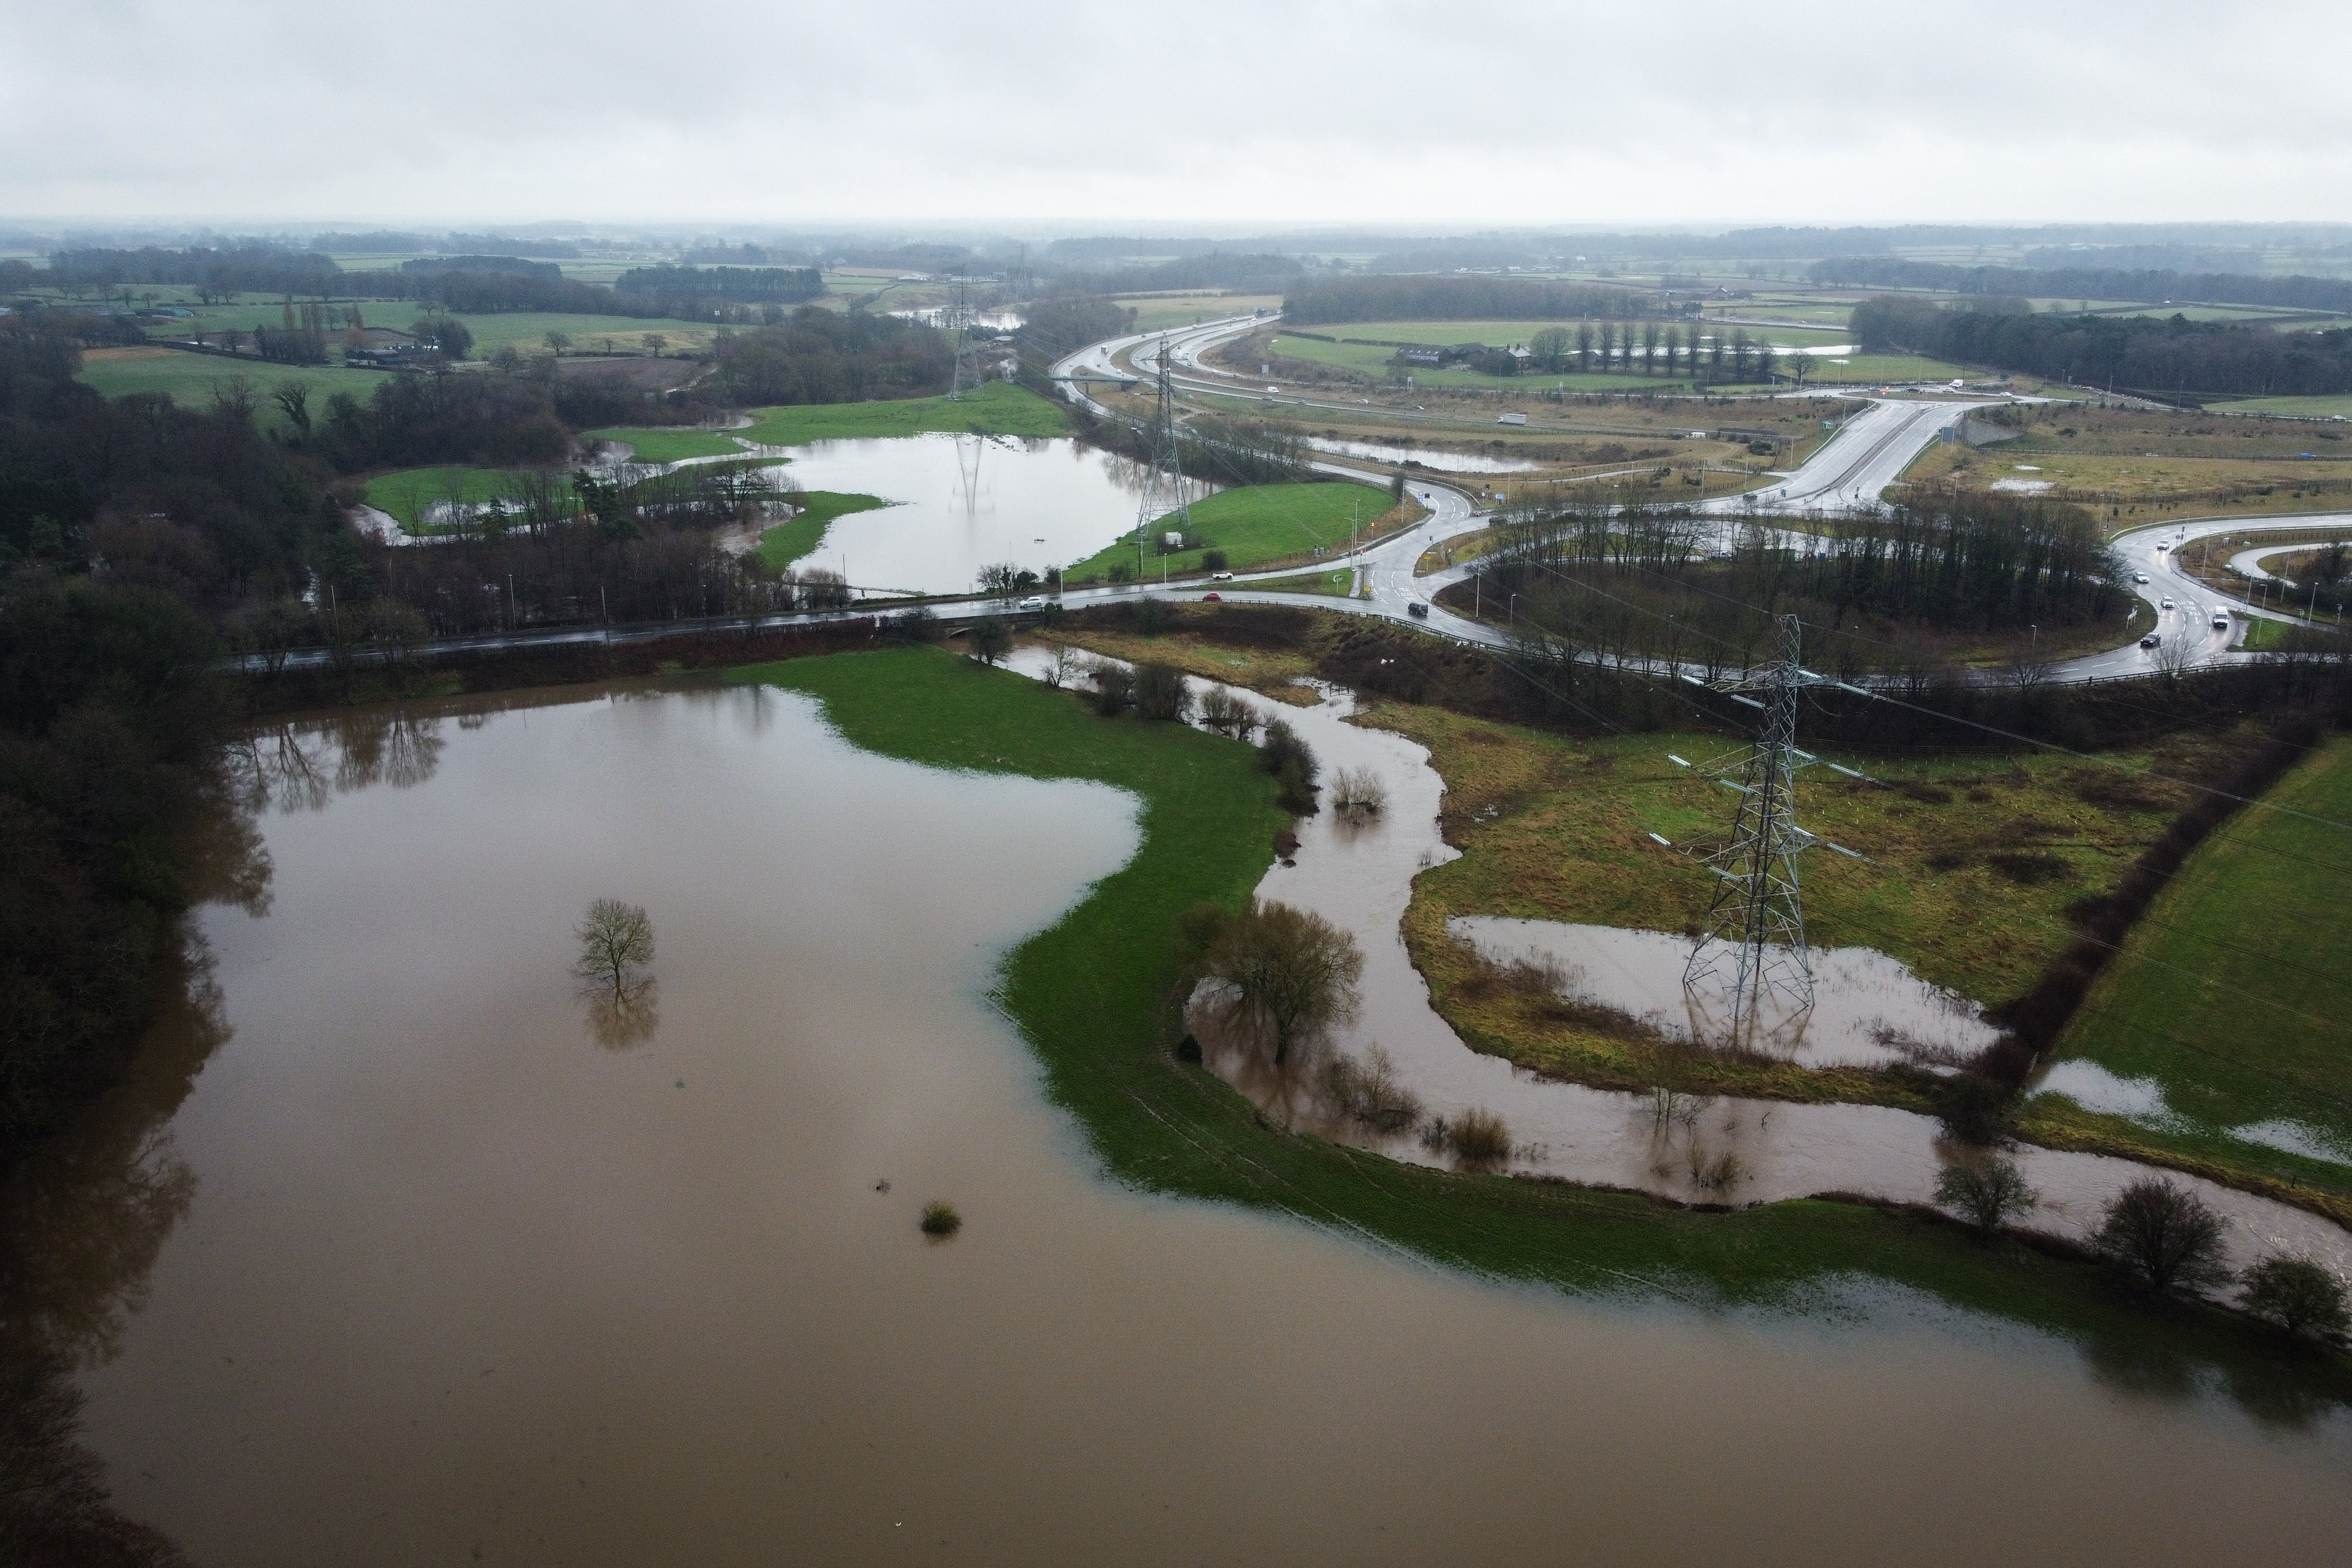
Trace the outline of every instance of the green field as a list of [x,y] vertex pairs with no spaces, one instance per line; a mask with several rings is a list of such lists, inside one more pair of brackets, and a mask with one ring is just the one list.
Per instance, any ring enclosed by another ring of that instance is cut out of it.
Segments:
[[943,396],[849,403],[797,405],[753,410],[754,424],[733,434],[762,445],[787,446],[830,439],[889,437],[932,432],[972,433],[1036,437],[1055,436],[1066,431],[1066,419],[1060,404],[1010,382],[990,381],[956,402]]
[[[2130,1121],[2110,1116],[2089,1118],[2120,1144],[2169,1150],[2352,1196],[2352,975],[2344,959],[2352,950],[2352,737],[2327,739],[2255,806],[2243,809],[2195,852],[2124,946],[2059,1043],[2058,1057],[2093,1061],[2120,1078],[2148,1081],[2162,1090],[2163,1108]],[[2335,1158],[2313,1158],[2256,1141],[2266,1134],[2280,1142],[2305,1142]]]
[[2352,422],[2352,395],[2303,397],[2279,397],[2217,402],[2208,406],[2210,412],[2221,413],[2274,413],[2333,419],[2341,417]]
[[[1235,570],[1308,554],[1318,546],[1328,551],[1345,549],[1354,530],[1369,538],[1372,526],[1392,505],[1384,490],[1342,482],[1244,486],[1219,492],[1191,507],[1192,528],[1205,541],[1202,549],[1144,556],[1148,576],[1199,571],[1205,549],[1225,550],[1228,567]],[[1134,563],[1137,551],[1131,536],[1068,569],[1066,577],[1074,582],[1107,576],[1114,562]],[[1153,533],[1175,530],[1164,518]]]
[[215,387],[243,379],[258,399],[257,414],[264,428],[276,429],[283,420],[268,399],[269,391],[291,381],[310,389],[312,419],[322,414],[328,399],[340,391],[366,401],[390,372],[369,370],[279,365],[166,349],[137,349],[86,353],[79,379],[110,399],[139,393],[169,394],[180,406],[201,409],[211,405]]
[[1910,1315],[1914,1305],[1853,1284],[1859,1276],[1892,1281],[1961,1308],[2061,1334],[2104,1364],[2170,1382],[2211,1366],[2249,1403],[2294,1394],[2307,1404],[2352,1401],[2352,1364],[2342,1355],[2283,1354],[2272,1336],[2202,1306],[2148,1312],[2130,1307],[2095,1270],[2005,1243],[1980,1246],[1953,1227],[1855,1205],[1805,1199],[1715,1214],[1667,1207],[1632,1194],[1450,1174],[1279,1131],[1212,1073],[1171,1060],[1172,1022],[1163,1004],[1174,977],[1175,919],[1198,901],[1236,905],[1266,869],[1282,817],[1247,746],[1179,727],[1096,718],[1072,695],[928,648],[808,658],[736,671],[734,676],[813,695],[849,742],[882,755],[943,768],[1101,780],[1139,800],[1143,839],[1134,858],[1003,961],[994,998],[1039,1059],[1045,1093],[1074,1117],[1111,1180],[1137,1188],[1244,1206],[1299,1219],[1494,1278],[1619,1299],[1763,1304],[1804,1316]]
[[[397,471],[378,476],[369,481],[365,494],[367,504],[394,517],[406,531],[416,532],[423,514],[436,503],[456,499],[470,505],[503,498],[519,499],[530,476],[529,471],[491,469],[459,465],[443,465]],[[570,493],[568,479],[557,477],[558,493],[568,499]]]
[[840,516],[885,507],[897,504],[869,495],[814,491],[796,495],[793,502],[803,509],[785,523],[762,530],[757,552],[763,560],[782,571],[815,551],[830,524]]
[[743,449],[730,434],[683,427],[610,427],[583,432],[583,438],[621,442],[632,446],[635,461],[651,464],[666,464],[694,457],[740,455]]

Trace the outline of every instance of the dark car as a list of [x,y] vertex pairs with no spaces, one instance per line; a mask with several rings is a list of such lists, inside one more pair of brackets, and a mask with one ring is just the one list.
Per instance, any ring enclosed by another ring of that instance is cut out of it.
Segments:
[[1426,619],[1429,613],[1429,608],[1426,602],[1415,601],[1409,603],[1407,607],[1408,615],[1417,619]]
[[2144,649],[2153,649],[2159,645],[2161,639],[2159,634],[2152,632],[2143,636],[2139,643],[2139,646]]

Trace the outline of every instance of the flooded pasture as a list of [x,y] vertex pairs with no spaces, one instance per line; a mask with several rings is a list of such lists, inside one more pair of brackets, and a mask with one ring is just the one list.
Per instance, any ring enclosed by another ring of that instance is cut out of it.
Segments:
[[[765,690],[646,689],[376,710],[261,734],[247,760],[268,800],[244,902],[204,910],[201,981],[152,1034],[133,1079],[11,1190],[5,1218],[26,1259],[7,1309],[82,1364],[89,1432],[122,1506],[217,1564],[1433,1562],[1462,1556],[1636,1563],[2324,1563],[2352,1535],[2352,1424],[2339,1414],[2279,1415],[1900,1293],[1857,1285],[1832,1319],[1584,1301],[1459,1276],[1307,1224],[1127,1192],[1097,1177],[1082,1133],[1045,1101],[1020,1038],[984,1001],[996,960],[1133,852],[1134,802],[1107,787],[924,770],[851,748],[806,698]],[[1330,763],[1385,757],[1394,792],[1386,819],[1349,831],[1325,813],[1268,893],[1335,907],[1390,942],[1436,806],[1400,739],[1343,725],[1338,701],[1296,716]],[[633,1040],[601,1037],[571,977],[573,922],[600,895],[643,904],[657,930],[658,1019]],[[1422,1064],[1420,982],[1369,939],[1364,1032]],[[929,1243],[915,1220],[933,1197],[961,1209],[962,1234]],[[1462,1094],[1517,1080],[1454,1043]]]
[[1303,443],[1311,449],[1329,455],[1351,456],[1383,463],[1402,465],[1411,463],[1431,470],[1465,474],[1509,474],[1532,471],[1542,465],[1535,462],[1455,452],[1444,449],[1325,437],[1307,436]]
[[[946,593],[971,591],[982,567],[1005,562],[1040,573],[1088,557],[1136,528],[1143,486],[1143,468],[1128,458],[1070,440],[933,434],[883,439],[835,440],[763,451],[790,460],[777,478],[800,489],[875,495],[894,504],[884,509],[846,515],[833,523],[807,565],[845,571],[854,584],[883,590]],[[1212,487],[1195,486],[1194,499]]]

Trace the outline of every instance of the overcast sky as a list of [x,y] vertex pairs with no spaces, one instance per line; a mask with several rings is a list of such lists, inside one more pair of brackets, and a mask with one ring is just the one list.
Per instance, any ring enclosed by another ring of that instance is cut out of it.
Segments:
[[351,7],[308,0],[0,0],[0,215],[24,217],[520,223],[544,220],[958,225],[1102,233],[1141,225],[1270,225],[1338,221],[1416,227],[1776,222],[2352,220],[2352,4],[1568,4],[1034,3],[415,0]]

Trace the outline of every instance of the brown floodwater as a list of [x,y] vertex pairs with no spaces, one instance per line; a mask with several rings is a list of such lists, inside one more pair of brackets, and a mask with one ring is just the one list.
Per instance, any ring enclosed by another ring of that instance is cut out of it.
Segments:
[[[1786,1315],[1568,1298],[1437,1270],[1351,1235],[1108,1185],[985,992],[998,958],[1133,851],[1133,802],[1109,788],[927,771],[850,748],[802,697],[751,690],[645,690],[368,714],[270,731],[249,754],[273,800],[257,822],[270,885],[200,917],[205,962],[127,1084],[9,1193],[5,1219],[30,1255],[7,1312],[80,1358],[89,1434],[122,1505],[214,1564],[1423,1563],[1444,1560],[1855,1563],[2341,1562],[2352,1530],[2352,1423],[1855,1282]],[[636,1044],[610,1045],[572,988],[571,925],[598,895],[644,904],[656,926],[657,1022]],[[932,1197],[961,1207],[961,1234],[929,1243],[915,1220]]]

